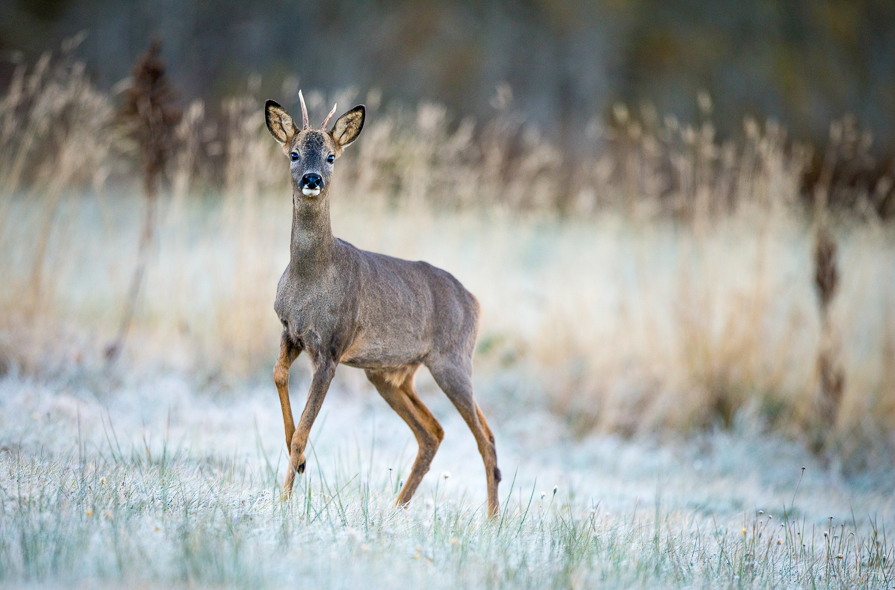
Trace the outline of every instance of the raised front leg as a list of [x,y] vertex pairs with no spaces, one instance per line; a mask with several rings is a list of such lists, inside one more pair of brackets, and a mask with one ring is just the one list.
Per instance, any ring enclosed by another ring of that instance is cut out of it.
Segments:
[[273,373],[280,400],[284,423],[286,443],[288,453],[295,429],[288,388],[290,367],[301,352],[301,348],[290,339],[286,331],[284,331],[281,338],[280,353],[274,368]]
[[298,425],[293,434],[290,445],[290,462],[284,487],[284,494],[288,497],[291,493],[296,472],[303,473],[305,466],[305,457],[304,453],[312,426],[318,414],[335,372],[337,364],[334,359],[325,359],[318,362],[309,392],[307,400]]

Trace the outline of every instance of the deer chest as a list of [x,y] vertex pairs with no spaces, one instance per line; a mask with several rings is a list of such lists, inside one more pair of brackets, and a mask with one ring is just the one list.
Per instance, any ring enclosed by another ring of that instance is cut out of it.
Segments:
[[306,348],[313,349],[319,346],[327,346],[335,340],[343,340],[338,336],[343,332],[352,330],[345,322],[354,315],[349,311],[350,303],[336,285],[321,282],[313,283],[302,283],[281,280],[274,306],[276,312],[282,324],[292,338],[303,343]]

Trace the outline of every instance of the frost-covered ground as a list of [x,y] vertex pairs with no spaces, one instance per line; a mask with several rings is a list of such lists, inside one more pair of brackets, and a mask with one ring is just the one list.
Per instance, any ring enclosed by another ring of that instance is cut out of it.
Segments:
[[[836,465],[823,466],[797,443],[766,435],[745,420],[732,430],[670,441],[593,436],[577,441],[554,414],[510,405],[492,381],[479,379],[480,398],[498,441],[503,518],[493,523],[484,517],[484,472],[473,439],[458,415],[426,375],[419,380],[423,398],[443,425],[447,436],[409,510],[392,509],[398,484],[417,450],[409,430],[355,370],[342,368],[313,432],[309,467],[291,502],[278,502],[276,492],[284,474],[285,447],[277,394],[270,383],[200,387],[182,375],[131,378],[87,377],[37,382],[8,377],[0,382],[0,578],[6,584],[93,585],[99,579],[126,587],[212,586],[417,587],[654,586],[792,586],[819,585],[885,587],[893,584],[892,551],[881,535],[895,524],[895,501],[885,472],[847,480]],[[308,384],[302,370],[293,375],[293,405],[298,413]]]

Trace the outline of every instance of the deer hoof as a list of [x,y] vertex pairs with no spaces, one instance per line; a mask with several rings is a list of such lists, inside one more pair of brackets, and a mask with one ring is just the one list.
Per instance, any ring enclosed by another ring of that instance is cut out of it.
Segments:
[[304,473],[306,465],[306,460],[304,454],[297,452],[293,451],[293,452],[290,458],[290,463],[293,468],[294,472],[300,474]]

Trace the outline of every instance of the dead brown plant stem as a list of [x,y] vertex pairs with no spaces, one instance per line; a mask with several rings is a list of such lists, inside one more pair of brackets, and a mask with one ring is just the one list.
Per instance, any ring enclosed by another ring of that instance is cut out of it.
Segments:
[[106,351],[107,360],[112,361],[120,354],[134,316],[154,234],[154,214],[160,178],[174,146],[176,129],[181,117],[181,111],[173,105],[175,93],[167,77],[164,64],[161,58],[161,41],[156,39],[152,41],[147,52],[139,58],[133,69],[132,84],[128,90],[121,114],[123,120],[132,126],[132,132],[139,145],[142,162],[146,211],[138,251],[138,256],[127,298],[124,312],[118,335]]
[[60,188],[53,187],[48,192],[40,230],[38,234],[34,260],[28,284],[28,300],[27,317],[31,322],[37,317],[40,306],[44,269],[46,265],[46,258],[56,214],[59,206],[61,192]]
[[135,314],[136,308],[146,269],[150,250],[154,235],[154,225],[157,191],[154,180],[147,180],[146,187],[146,207],[143,228],[138,248],[137,260],[125,302],[125,306],[120,326],[115,339],[108,349],[107,355],[111,361],[119,354],[124,345]]
[[831,441],[845,386],[845,372],[839,355],[840,343],[831,316],[831,306],[838,290],[839,270],[837,263],[838,245],[831,227],[828,212],[830,181],[838,147],[839,131],[835,125],[831,131],[831,143],[826,155],[820,181],[815,193],[815,216],[814,279],[821,325],[820,344],[817,359],[819,428],[816,449],[828,446]]

